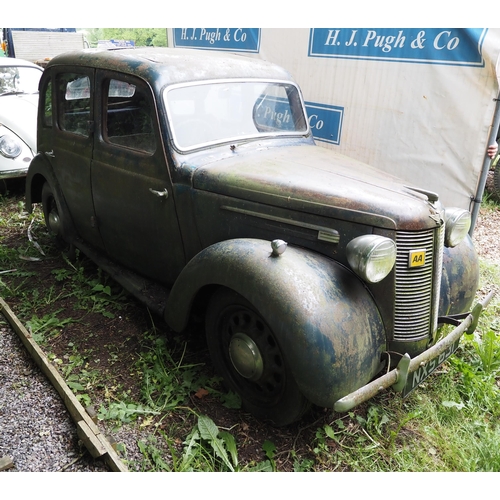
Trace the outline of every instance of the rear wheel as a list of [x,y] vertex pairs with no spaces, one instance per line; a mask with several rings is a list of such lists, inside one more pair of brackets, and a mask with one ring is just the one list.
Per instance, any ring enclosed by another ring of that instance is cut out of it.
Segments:
[[497,162],[493,175],[493,195],[494,199],[498,202],[500,201],[500,164],[498,163]]
[[65,217],[55,194],[48,182],[46,182],[42,188],[42,204],[45,223],[48,230],[52,235],[54,235],[59,245],[67,250],[70,259],[74,260],[75,251],[74,246],[71,244],[67,246],[68,241],[64,223]]
[[310,404],[300,391],[291,373],[275,335],[265,321],[250,303],[237,293],[226,289],[220,289],[211,299],[206,320],[207,341],[212,360],[216,369],[223,377],[229,389],[240,395],[244,408],[258,418],[268,420],[279,426],[289,424],[299,419],[309,408]]

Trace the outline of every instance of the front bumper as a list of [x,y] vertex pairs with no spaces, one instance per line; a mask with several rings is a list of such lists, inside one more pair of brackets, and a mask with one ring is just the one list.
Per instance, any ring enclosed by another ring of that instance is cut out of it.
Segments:
[[[476,328],[481,312],[489,304],[495,292],[491,292],[488,296],[477,304],[469,314],[465,316],[460,324],[456,318],[449,318],[448,322],[459,325],[444,338],[425,351],[412,359],[407,353],[402,358],[397,367],[360,388],[335,402],[334,410],[338,412],[345,412],[370,399],[383,390],[391,387],[396,391],[406,395],[431,373],[453,353],[463,334],[472,334]],[[418,373],[418,377],[412,376]]]
[[0,168],[0,179],[9,179],[13,178],[26,177],[29,165],[29,164],[24,167],[15,168],[6,170],[1,170]]

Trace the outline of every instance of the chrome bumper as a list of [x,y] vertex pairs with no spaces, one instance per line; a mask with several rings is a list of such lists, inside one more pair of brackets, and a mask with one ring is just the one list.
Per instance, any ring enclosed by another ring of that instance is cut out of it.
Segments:
[[362,387],[338,400],[334,405],[334,410],[338,412],[345,412],[370,399],[380,392],[390,387],[401,393],[407,387],[408,377],[422,367],[429,366],[429,374],[443,362],[453,351],[450,351],[465,333],[472,334],[475,330],[481,313],[494,296],[494,292],[490,292],[487,297],[478,303],[456,328],[440,341],[413,359],[406,353],[402,358],[397,367]]

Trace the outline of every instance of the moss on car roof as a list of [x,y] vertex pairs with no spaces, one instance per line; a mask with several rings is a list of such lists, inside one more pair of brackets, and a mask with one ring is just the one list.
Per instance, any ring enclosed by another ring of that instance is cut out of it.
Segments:
[[65,53],[52,58],[47,67],[58,65],[75,65],[114,70],[139,76],[149,81],[154,81],[162,85],[214,79],[241,78],[261,78],[281,80],[292,80],[291,75],[284,69],[274,64],[250,56],[204,50],[146,47],[142,48],[105,50],[101,49],[90,49]]

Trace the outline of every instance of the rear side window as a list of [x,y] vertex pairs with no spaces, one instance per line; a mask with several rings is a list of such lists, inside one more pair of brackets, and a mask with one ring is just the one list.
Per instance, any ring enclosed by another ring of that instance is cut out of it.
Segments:
[[109,143],[148,153],[154,153],[156,145],[152,118],[153,114],[146,90],[140,86],[116,79],[109,79],[104,82],[104,94],[106,98],[104,118],[104,140]]
[[90,80],[88,76],[74,73],[59,74],[57,79],[58,105],[58,119],[59,125],[62,130],[83,136],[88,137],[90,133],[91,91]]

